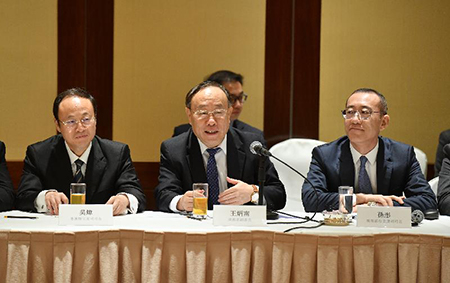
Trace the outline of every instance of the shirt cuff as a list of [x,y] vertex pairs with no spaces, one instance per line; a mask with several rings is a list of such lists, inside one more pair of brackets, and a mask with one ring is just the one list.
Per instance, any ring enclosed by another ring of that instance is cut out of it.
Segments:
[[129,201],[129,207],[121,214],[124,215],[128,213],[132,214],[136,214],[137,212],[139,203],[137,199],[134,195],[127,193],[119,193],[116,195],[126,195]]
[[46,193],[50,191],[57,191],[55,190],[44,190],[39,193],[34,202],[34,205],[38,213],[45,213],[49,212],[49,211],[46,205],[45,198]]
[[178,195],[174,197],[171,201],[169,207],[171,211],[176,212],[180,212],[177,208],[178,201],[182,198],[183,195]]

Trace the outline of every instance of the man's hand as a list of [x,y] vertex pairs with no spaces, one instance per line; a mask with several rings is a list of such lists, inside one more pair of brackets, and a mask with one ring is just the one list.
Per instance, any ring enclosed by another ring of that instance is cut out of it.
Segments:
[[361,194],[356,194],[356,204],[366,204],[369,202],[375,202],[379,205],[384,206],[393,206],[393,201],[397,201],[399,204],[403,204],[405,202],[402,200],[406,198],[403,196],[399,197],[394,195],[387,196],[383,195]]
[[45,201],[47,208],[50,212],[50,214],[54,215],[58,215],[59,213],[59,204],[63,203],[64,204],[68,204],[68,198],[64,195],[66,194],[55,191],[48,191],[45,195]]
[[178,202],[177,205],[177,209],[180,211],[192,211],[193,209],[193,192],[191,191],[187,191],[181,198]]
[[247,183],[234,179],[227,177],[227,182],[233,184],[234,186],[226,190],[220,194],[218,199],[219,203],[227,205],[241,205],[251,201],[251,197],[253,193],[253,187]]
[[112,204],[113,206],[113,214],[114,216],[123,214],[125,212],[129,205],[129,200],[127,196],[122,194],[114,196],[113,196],[108,200],[106,204]]

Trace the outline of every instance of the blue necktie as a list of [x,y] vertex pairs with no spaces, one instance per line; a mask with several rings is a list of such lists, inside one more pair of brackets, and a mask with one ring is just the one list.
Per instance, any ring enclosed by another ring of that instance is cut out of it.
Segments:
[[219,148],[214,148],[212,149],[207,149],[208,154],[209,152],[209,157],[207,162],[207,166],[206,170],[207,180],[209,187],[208,205],[211,210],[213,206],[213,204],[218,204],[219,188],[219,182],[217,166],[215,158],[215,154],[221,149]]
[[81,168],[84,163],[82,160],[78,159],[75,161],[76,167],[76,173],[75,173],[73,182],[76,183],[83,183],[84,181],[84,177],[82,173]]
[[359,184],[359,192],[362,193],[368,194],[372,194],[372,189],[370,179],[366,170],[366,166],[367,159],[365,156],[361,156],[360,159],[360,168],[358,180]]

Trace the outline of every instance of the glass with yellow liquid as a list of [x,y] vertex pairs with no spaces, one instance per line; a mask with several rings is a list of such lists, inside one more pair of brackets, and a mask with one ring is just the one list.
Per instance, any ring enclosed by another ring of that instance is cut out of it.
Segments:
[[84,183],[71,183],[70,188],[70,204],[85,204],[86,196],[86,184]]
[[193,216],[197,218],[205,219],[207,215],[208,203],[208,184],[206,183],[194,183],[193,186]]

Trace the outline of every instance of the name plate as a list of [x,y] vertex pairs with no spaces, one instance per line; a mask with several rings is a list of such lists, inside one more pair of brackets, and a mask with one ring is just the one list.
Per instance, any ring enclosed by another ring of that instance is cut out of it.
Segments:
[[357,205],[357,226],[362,227],[372,227],[395,228],[411,228],[411,207],[395,207],[373,206],[369,206]]
[[267,226],[266,213],[266,206],[254,205],[213,205],[213,225],[216,226]]
[[109,226],[113,225],[113,219],[112,204],[94,204],[82,205],[59,204],[59,225],[64,225],[99,226]]

